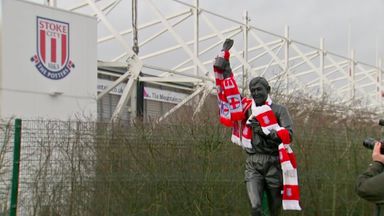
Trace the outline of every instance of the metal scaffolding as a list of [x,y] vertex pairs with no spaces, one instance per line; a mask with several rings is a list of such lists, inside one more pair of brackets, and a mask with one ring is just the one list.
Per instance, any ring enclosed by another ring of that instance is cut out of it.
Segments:
[[[213,60],[225,39],[230,37],[236,42],[231,50],[231,66],[243,94],[247,94],[246,87],[249,79],[256,76],[264,76],[271,82],[272,86],[277,86],[288,94],[298,90],[315,98],[329,97],[338,104],[345,105],[363,106],[383,113],[384,93],[382,75],[383,71],[381,61],[377,59],[377,65],[371,65],[358,61],[352,49],[349,58],[332,52],[325,49],[325,40],[321,38],[318,47],[295,40],[289,36],[289,29],[287,25],[284,35],[279,35],[253,26],[246,10],[241,21],[228,18],[220,14],[199,7],[199,0],[194,0],[192,4],[177,0],[164,0],[160,1],[146,0],[140,1],[136,6],[136,1],[126,0],[85,0],[75,5],[68,5],[70,1],[64,0],[49,0],[47,4],[64,9],[97,17],[99,22],[98,49],[98,59],[104,65],[110,66],[126,64],[127,72],[120,77],[108,88],[97,96],[99,100],[116,86],[123,82],[128,82],[113,115],[112,120],[119,117],[122,107],[136,91],[134,90],[137,80],[144,82],[148,81],[161,85],[170,80],[175,83],[189,83],[194,86],[194,92],[159,119],[164,118],[192,99],[196,97],[200,100],[194,113],[198,112],[206,97],[214,89],[214,80],[212,70]],[[152,73],[155,77],[139,77],[140,70],[146,73]],[[132,38],[137,42],[140,55],[134,52]],[[137,13],[137,17],[129,13]],[[131,9],[137,7],[137,12]]]

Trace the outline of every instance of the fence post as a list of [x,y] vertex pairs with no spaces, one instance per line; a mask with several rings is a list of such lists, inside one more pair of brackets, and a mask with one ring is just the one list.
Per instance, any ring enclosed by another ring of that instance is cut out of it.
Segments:
[[20,153],[21,133],[21,126],[22,122],[21,119],[15,119],[14,143],[13,165],[12,180],[11,195],[10,212],[10,216],[16,216],[17,212],[17,207],[18,189],[19,177]]

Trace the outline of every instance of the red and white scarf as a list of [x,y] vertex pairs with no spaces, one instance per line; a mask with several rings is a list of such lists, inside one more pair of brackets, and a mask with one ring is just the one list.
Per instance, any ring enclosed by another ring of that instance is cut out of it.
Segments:
[[232,132],[231,141],[236,144],[242,147],[243,148],[252,148],[251,140],[252,138],[252,128],[248,125],[246,124],[247,120],[245,117],[246,116],[246,112],[251,108],[252,102],[254,100],[247,98],[243,98],[242,100],[243,114],[244,118],[242,119],[241,124],[238,124],[234,123],[232,128]]
[[252,113],[248,120],[256,118],[260,124],[262,130],[266,135],[270,134],[270,130],[276,130],[278,137],[283,141],[278,145],[279,153],[279,157],[282,170],[283,178],[283,191],[282,204],[284,210],[301,210],[299,203],[299,192],[298,179],[296,158],[290,146],[291,138],[288,130],[278,124],[277,119],[270,106],[272,104],[272,100],[268,97],[266,104],[261,106],[256,106],[253,100],[251,108]]
[[[223,74],[224,71],[220,68],[214,67],[215,76],[217,93],[219,110],[220,110],[220,123],[228,127],[232,127],[236,121],[242,120],[244,118],[240,92],[239,92],[237,84],[234,78],[233,73],[228,77],[224,79]],[[230,54],[229,51],[223,51],[217,56],[223,58],[229,61]]]

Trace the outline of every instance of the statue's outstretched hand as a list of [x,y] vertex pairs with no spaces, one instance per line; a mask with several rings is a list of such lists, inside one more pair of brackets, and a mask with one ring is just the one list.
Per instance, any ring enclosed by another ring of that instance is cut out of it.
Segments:
[[233,40],[228,38],[229,39],[226,39],[224,43],[220,54],[216,58],[214,63],[214,67],[215,67],[223,72],[223,77],[224,79],[231,76],[232,72],[229,61],[229,57],[230,55],[229,50],[233,45],[234,41]]
[[223,44],[222,51],[226,51],[230,50],[234,43],[235,42],[231,39],[227,38]]

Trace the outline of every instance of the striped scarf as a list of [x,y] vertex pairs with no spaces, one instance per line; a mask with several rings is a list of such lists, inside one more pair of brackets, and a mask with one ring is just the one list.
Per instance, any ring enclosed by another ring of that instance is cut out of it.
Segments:
[[[227,127],[232,127],[236,121],[238,121],[244,118],[243,112],[242,101],[240,93],[236,82],[234,78],[233,73],[228,77],[224,79],[223,74],[223,69],[214,67],[216,86],[218,100],[218,104],[220,112],[220,123]],[[222,51],[216,58],[223,58],[228,61],[229,61],[230,54],[229,51]]]
[[256,106],[254,102],[252,102],[251,109],[252,113],[248,120],[248,121],[253,118],[256,118],[260,124],[262,130],[266,135],[270,134],[270,130],[275,130],[282,143],[280,143],[278,147],[279,151],[279,157],[282,170],[283,178],[282,205],[284,210],[301,210],[299,203],[299,191],[296,158],[290,146],[291,138],[288,130],[283,127],[280,127],[277,121],[277,119],[270,106],[272,104],[272,100],[268,97],[266,104],[261,106]]

